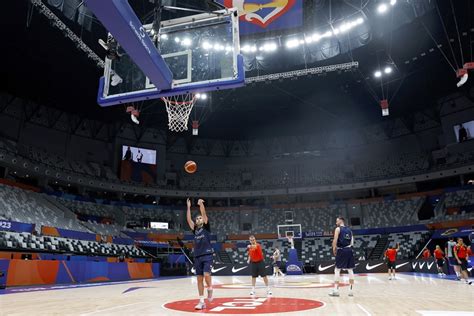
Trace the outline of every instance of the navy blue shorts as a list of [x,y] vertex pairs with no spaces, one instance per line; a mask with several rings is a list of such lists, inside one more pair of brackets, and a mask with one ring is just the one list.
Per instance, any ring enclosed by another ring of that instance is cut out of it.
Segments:
[[281,266],[281,261],[277,261],[273,263],[273,267],[275,267],[280,268]]
[[209,255],[205,255],[197,257],[194,258],[194,267],[196,271],[196,275],[204,275],[204,273],[208,273],[211,274],[211,272],[213,261],[213,255],[211,254]]
[[339,269],[351,269],[355,268],[355,262],[353,254],[353,251],[351,247],[347,247],[349,248],[338,248],[337,250],[335,267]]
[[452,266],[456,265],[457,267],[459,264],[456,259],[455,257],[450,257],[448,258],[449,260],[449,264]]

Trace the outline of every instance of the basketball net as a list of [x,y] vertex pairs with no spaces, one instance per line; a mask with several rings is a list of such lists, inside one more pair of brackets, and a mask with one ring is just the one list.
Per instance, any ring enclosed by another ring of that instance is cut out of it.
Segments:
[[178,95],[167,97],[163,97],[161,98],[165,103],[168,115],[168,125],[170,130],[176,132],[182,132],[188,130],[188,119],[193,107],[197,100],[196,96],[191,93],[188,94]]

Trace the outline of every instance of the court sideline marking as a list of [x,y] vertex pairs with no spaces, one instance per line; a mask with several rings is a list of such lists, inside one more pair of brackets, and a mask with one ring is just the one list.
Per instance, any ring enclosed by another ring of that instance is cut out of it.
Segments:
[[362,305],[358,304],[355,304],[364,312],[366,312],[364,313],[368,316],[372,316]]
[[91,315],[104,312],[113,310],[125,307],[130,306],[141,304],[148,304],[151,302],[137,302],[133,303],[127,304],[111,307],[99,310],[95,310],[90,312],[84,313],[79,314],[82,316],[84,316]]

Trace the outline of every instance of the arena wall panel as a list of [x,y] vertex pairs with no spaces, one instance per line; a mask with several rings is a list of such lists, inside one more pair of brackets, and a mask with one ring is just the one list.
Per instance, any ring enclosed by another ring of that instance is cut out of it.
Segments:
[[[79,283],[113,281],[120,281],[137,279],[156,278],[160,276],[160,264],[156,263],[145,263],[129,262],[117,263],[103,262],[81,261],[41,260],[22,260],[16,259],[10,260],[0,259],[0,271],[6,272],[5,283],[8,286],[20,286],[39,285],[56,284]],[[0,284],[2,283],[2,279],[0,279]]]

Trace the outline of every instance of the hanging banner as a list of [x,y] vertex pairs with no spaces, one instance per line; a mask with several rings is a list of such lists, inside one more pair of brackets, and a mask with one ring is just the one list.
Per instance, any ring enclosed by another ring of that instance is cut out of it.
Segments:
[[244,35],[273,30],[278,30],[301,27],[303,22],[303,0],[218,0],[217,2],[228,8],[237,8],[239,14],[240,28],[240,34]]

